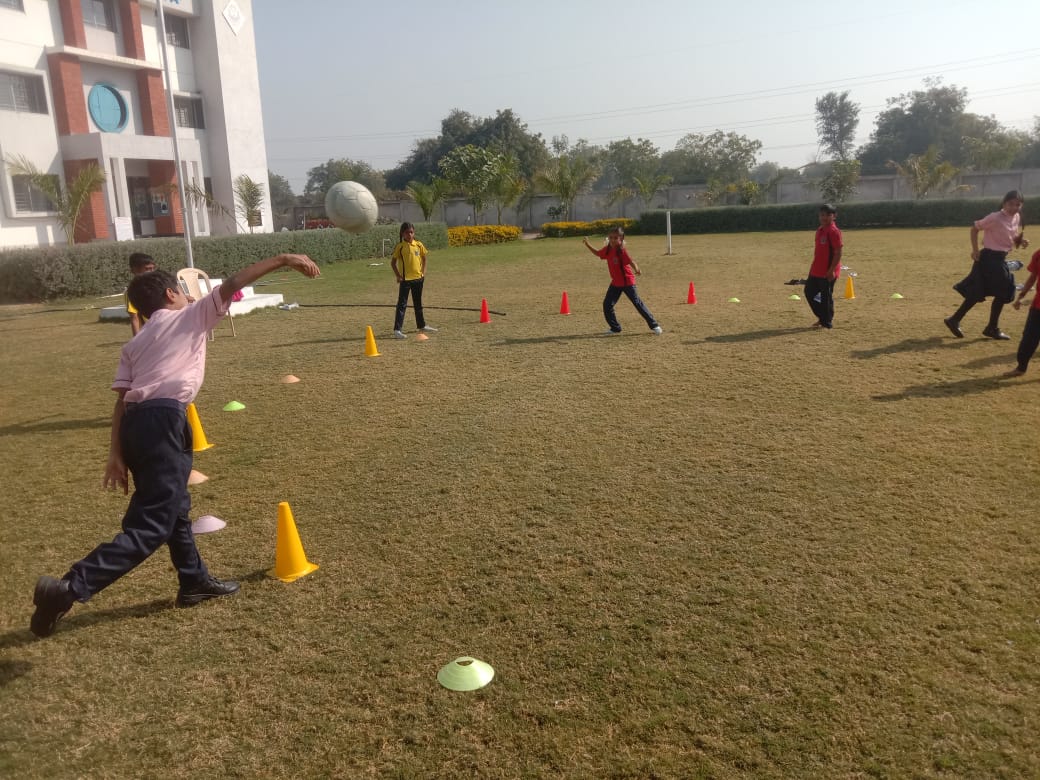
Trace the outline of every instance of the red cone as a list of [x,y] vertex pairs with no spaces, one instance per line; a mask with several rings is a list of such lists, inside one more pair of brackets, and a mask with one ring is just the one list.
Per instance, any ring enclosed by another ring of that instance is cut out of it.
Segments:
[[560,312],[561,315],[567,315],[571,314],[568,299],[567,292],[563,291]]
[[689,286],[687,304],[696,304],[697,303],[694,283],[691,281]]
[[487,303],[486,299],[482,299],[481,308],[480,318],[479,323],[490,323],[490,317]]

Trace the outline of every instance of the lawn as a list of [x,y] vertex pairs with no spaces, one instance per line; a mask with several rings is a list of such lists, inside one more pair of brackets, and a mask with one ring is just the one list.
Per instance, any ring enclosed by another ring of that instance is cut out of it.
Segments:
[[[108,389],[128,325],[98,322],[99,299],[0,309],[0,469],[4,475],[0,596],[0,775],[22,778],[343,778],[1040,777],[1040,622],[1036,403],[1040,370],[1008,380],[1025,313],[1007,310],[1001,323],[1013,341],[982,339],[988,303],[967,315],[964,340],[953,339],[941,322],[960,301],[951,288],[971,263],[965,230],[857,231],[845,235],[856,298],[838,299],[834,331],[809,331],[813,317],[787,281],[807,273],[813,233],[677,237],[669,257],[663,237],[630,237],[629,248],[644,270],[638,288],[665,331],[654,337],[623,298],[617,308],[625,333],[607,338],[600,306],[608,272],[575,238],[432,252],[426,289],[427,320],[441,330],[420,342],[409,311],[406,341],[389,339],[396,288],[388,267],[363,261],[327,266],[319,280],[277,274],[267,286],[301,308],[258,312],[217,328],[197,408],[212,449],[195,454],[195,467],[211,479],[192,488],[194,516],[213,513],[229,525],[198,540],[213,573],[243,582],[238,596],[175,610],[176,578],[163,551],[65,618],[46,641],[28,633],[33,583],[41,573],[55,574],[117,532],[126,498],[100,489],[114,394]],[[321,568],[289,585],[273,578],[278,502],[290,503],[307,557]],[[439,687],[437,670],[462,654],[491,663],[496,678],[475,693]],[[381,356],[364,356],[367,325],[373,327]],[[478,323],[482,298],[492,311],[491,323]],[[564,290],[573,314],[558,314]],[[692,280],[698,304],[685,303]]]

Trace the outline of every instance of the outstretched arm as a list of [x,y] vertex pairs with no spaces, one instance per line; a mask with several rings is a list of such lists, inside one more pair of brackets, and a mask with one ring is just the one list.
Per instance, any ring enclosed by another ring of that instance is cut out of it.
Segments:
[[971,256],[973,261],[977,261],[979,256],[978,239],[979,229],[973,225],[970,231],[970,238],[972,249]]
[[282,268],[291,268],[310,278],[320,276],[320,271],[317,265],[306,255],[291,254],[283,254],[259,261],[237,272],[219,286],[221,297],[225,304],[229,303],[235,293],[269,273]]

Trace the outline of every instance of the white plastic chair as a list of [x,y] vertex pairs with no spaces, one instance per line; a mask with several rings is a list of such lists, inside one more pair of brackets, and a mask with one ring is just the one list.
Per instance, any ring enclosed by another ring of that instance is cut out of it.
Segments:
[[[213,289],[212,283],[206,272],[196,268],[183,268],[178,270],[176,275],[186,294],[198,300],[210,294]],[[226,316],[231,325],[233,336],[237,336],[229,305],[229,309]],[[213,335],[211,330],[210,336],[211,340]]]

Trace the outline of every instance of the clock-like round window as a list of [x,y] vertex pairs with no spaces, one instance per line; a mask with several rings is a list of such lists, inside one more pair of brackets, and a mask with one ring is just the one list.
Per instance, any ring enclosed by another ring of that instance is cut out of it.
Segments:
[[88,98],[88,106],[91,117],[97,127],[104,132],[121,132],[127,124],[128,118],[128,108],[124,99],[114,87],[106,84],[96,84],[90,91]]

